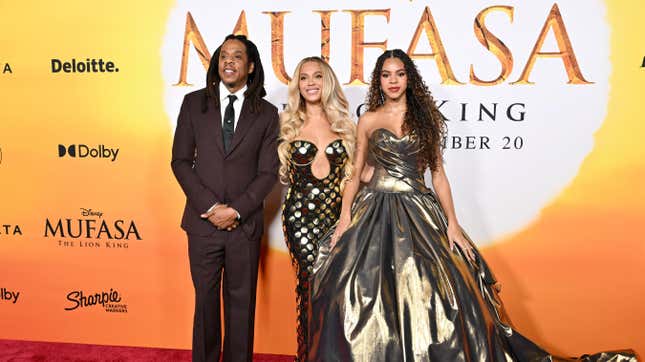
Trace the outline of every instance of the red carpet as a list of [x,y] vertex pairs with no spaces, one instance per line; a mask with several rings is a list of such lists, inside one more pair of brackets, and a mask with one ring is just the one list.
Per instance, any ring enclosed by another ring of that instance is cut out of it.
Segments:
[[[181,350],[154,348],[90,345],[84,344],[58,343],[4,340],[0,340],[0,361],[14,362],[25,361],[81,361],[85,362],[96,361],[109,361],[113,362],[130,361],[170,361],[191,361],[191,354],[190,350]],[[253,362],[293,362],[294,356],[262,354],[255,354]]]

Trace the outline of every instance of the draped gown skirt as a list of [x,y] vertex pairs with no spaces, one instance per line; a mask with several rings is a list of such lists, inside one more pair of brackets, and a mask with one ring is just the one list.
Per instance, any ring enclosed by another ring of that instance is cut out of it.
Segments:
[[[424,186],[422,173],[417,170],[418,143],[414,134],[399,138],[386,129],[376,129],[369,138],[369,156],[376,169],[370,183],[359,192],[353,205],[352,222],[335,247],[330,249],[329,243],[333,229],[321,240],[311,282],[311,306],[309,310],[309,361],[547,361],[564,359],[551,355],[514,330],[500,300],[495,278],[470,239],[464,234],[473,247],[476,257],[474,262],[469,262],[459,248],[451,250],[449,246],[446,217],[434,193]],[[631,351],[600,353],[579,358],[588,361],[637,361]]]

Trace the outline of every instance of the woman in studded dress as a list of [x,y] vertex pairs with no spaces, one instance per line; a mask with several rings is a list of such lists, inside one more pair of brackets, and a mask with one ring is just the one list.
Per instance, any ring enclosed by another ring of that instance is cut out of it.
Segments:
[[343,183],[350,177],[355,144],[355,125],[348,110],[348,104],[339,82],[330,66],[319,57],[307,57],[299,63],[288,86],[288,103],[280,118],[280,143],[278,151],[281,164],[280,171],[281,182],[289,186],[283,205],[282,219],[285,238],[297,275],[297,330],[298,342],[297,361],[305,361],[307,356],[308,325],[307,314],[309,303],[309,279],[318,250],[318,239],[337,222],[340,211]]

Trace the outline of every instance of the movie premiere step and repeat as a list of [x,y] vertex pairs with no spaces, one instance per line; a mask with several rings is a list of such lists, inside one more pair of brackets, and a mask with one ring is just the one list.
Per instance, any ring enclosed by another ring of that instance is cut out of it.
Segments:
[[[258,45],[265,72],[267,99],[282,110],[287,100],[287,83],[301,58],[317,54],[329,62],[343,85],[355,120],[365,111],[364,99],[375,60],[386,49],[401,48],[415,61],[447,122],[449,132],[443,140],[445,162],[460,222],[477,243],[504,287],[502,295],[518,329],[538,342],[572,355],[600,348],[599,342],[645,350],[645,333],[636,327],[645,323],[645,274],[642,266],[645,244],[640,228],[645,212],[645,199],[640,181],[645,175],[642,104],[645,76],[645,48],[643,44],[645,6],[634,0],[616,3],[607,0],[463,1],[339,1],[238,1],[225,3],[201,0],[117,1],[106,3],[11,3],[0,7],[0,230],[0,338],[180,348],[190,348],[194,296],[188,266],[187,240],[179,225],[185,198],[170,169],[170,152],[182,96],[203,87],[211,55],[228,33],[245,34]],[[255,351],[294,354],[296,342],[295,276],[281,230],[280,211],[284,188],[278,184],[266,201],[266,230],[258,287]],[[580,328],[583,319],[597,328]],[[598,311],[612,311],[610,316],[600,316]],[[575,311],[561,305],[579,305]]]

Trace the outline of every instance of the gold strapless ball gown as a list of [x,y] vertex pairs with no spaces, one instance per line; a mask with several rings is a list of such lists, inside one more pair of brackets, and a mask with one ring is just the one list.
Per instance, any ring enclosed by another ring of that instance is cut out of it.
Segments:
[[[438,361],[442,362],[471,361],[550,361],[563,359],[551,355],[514,330],[498,296],[495,278],[480,254],[476,251],[476,262],[468,262],[460,250],[451,251],[448,244],[446,217],[434,193],[425,187],[422,174],[417,169],[418,142],[414,134],[398,138],[387,129],[376,129],[369,138],[369,157],[375,166],[375,172],[369,184],[359,192],[354,202],[351,225],[331,252],[328,244],[333,229],[321,240],[311,282],[311,303],[309,322],[309,361]],[[637,361],[632,351],[598,353],[578,358],[585,361]]]

